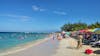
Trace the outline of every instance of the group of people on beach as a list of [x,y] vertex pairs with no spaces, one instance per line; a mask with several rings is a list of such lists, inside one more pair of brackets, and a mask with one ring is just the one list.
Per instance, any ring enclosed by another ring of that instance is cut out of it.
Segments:
[[[67,32],[63,31],[60,33],[52,33],[53,39],[54,41],[55,38],[59,40],[66,39],[66,38],[70,38],[71,36],[66,34],[66,33]],[[81,48],[82,46],[82,42],[83,36],[80,34],[78,34],[77,39],[77,48]]]
[[[78,49],[82,47],[83,43],[89,44],[93,42],[93,40],[96,41],[98,39],[99,42],[100,42],[100,37],[97,34],[85,34],[86,33],[82,34],[82,33],[78,33],[75,38],[77,40],[77,49]],[[65,31],[63,31],[59,33],[53,33],[53,40],[56,38],[57,38],[58,40],[61,40],[66,38],[70,38],[71,37],[74,38],[71,36],[71,34],[69,35],[68,34],[67,35]],[[99,43],[100,44],[100,43]]]
[[67,36],[65,31],[60,32],[62,33],[52,33],[53,41],[56,37],[56,39],[61,40],[65,38],[68,38],[70,36]]
[[92,33],[80,33],[76,35],[78,36],[74,37],[78,40],[77,43],[78,43],[77,48],[83,47],[82,46],[83,44],[88,45],[100,47],[100,34]]

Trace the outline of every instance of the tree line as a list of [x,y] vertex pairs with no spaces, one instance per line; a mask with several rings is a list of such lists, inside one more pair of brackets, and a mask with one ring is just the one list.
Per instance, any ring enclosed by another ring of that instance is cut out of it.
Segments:
[[96,22],[92,24],[89,25],[85,23],[79,22],[77,23],[70,23],[64,24],[61,28],[61,30],[68,31],[76,31],[84,29],[89,29],[100,28],[100,22]]

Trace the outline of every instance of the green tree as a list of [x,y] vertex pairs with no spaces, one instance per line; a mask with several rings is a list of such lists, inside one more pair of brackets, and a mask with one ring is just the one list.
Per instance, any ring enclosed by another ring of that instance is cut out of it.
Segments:
[[87,24],[79,22],[77,23],[69,24],[71,23],[69,23],[62,26],[61,29],[65,31],[75,31],[87,28]]
[[88,26],[88,27],[92,29],[96,28],[100,28],[100,23],[98,22],[95,23]]

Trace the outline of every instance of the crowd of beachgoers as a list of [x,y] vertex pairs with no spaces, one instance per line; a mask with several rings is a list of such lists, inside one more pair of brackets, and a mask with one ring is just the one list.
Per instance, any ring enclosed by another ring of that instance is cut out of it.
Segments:
[[[53,40],[56,39],[60,40],[64,39],[71,38],[75,39],[77,42],[76,50],[77,49],[81,49],[83,45],[87,45],[92,47],[95,48],[93,47],[98,48],[100,48],[100,34],[92,33],[87,33],[73,32],[69,32],[61,31],[63,32],[56,33],[52,33]],[[85,50],[86,55],[87,54],[90,54],[94,52],[92,51],[94,50],[89,49]],[[99,51],[97,50],[99,53],[100,55],[100,49]]]

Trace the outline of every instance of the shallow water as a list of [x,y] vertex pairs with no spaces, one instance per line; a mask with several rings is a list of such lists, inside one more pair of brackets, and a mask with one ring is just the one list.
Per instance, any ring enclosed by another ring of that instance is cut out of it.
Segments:
[[22,44],[33,41],[40,39],[46,38],[45,37],[49,34],[39,33],[31,33],[17,32],[0,32],[0,51],[1,53],[3,49],[3,51],[16,46],[20,44]]

